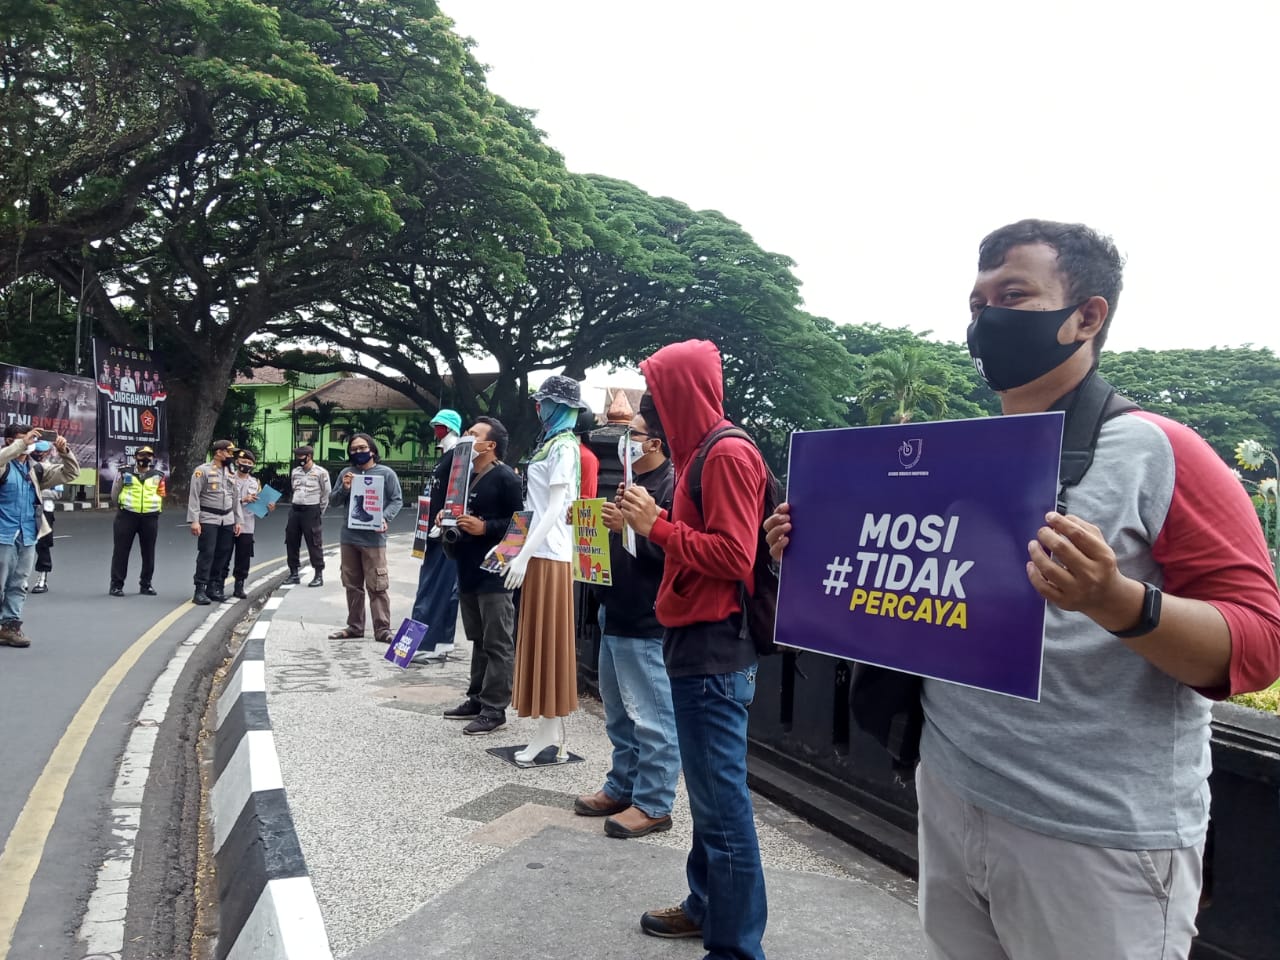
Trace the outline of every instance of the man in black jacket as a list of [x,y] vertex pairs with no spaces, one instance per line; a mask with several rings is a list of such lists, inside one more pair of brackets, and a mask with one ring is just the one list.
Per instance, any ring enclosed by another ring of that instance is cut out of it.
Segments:
[[465,635],[472,645],[471,676],[466,702],[443,713],[446,718],[470,721],[462,732],[468,735],[486,735],[504,725],[506,708],[511,700],[513,678],[515,614],[511,592],[505,588],[502,577],[482,570],[480,566],[489,550],[503,539],[513,514],[523,508],[521,481],[501,459],[507,454],[508,432],[498,419],[481,416],[465,435],[474,437],[472,475],[466,512],[457,522],[463,535],[454,548],[461,611]]
[[[581,816],[605,816],[605,834],[622,839],[671,829],[671,811],[681,764],[669,680],[663,658],[663,629],[653,610],[664,568],[664,551],[645,537],[635,537],[636,556],[624,549],[622,513],[613,502],[604,505],[604,524],[609,528],[613,586],[596,588],[599,597],[602,635],[599,659],[599,685],[606,712],[607,732],[613,745],[612,765],[601,791],[577,798],[573,810]],[[673,467],[667,456],[664,432],[650,397],[646,394],[627,434],[620,438],[619,459],[624,459],[629,444],[635,483],[646,488],[661,510],[671,510],[674,487]]]

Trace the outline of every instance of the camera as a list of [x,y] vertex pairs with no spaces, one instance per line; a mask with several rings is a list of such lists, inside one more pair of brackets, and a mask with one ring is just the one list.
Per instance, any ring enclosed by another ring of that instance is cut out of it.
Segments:
[[456,545],[463,537],[463,531],[454,523],[446,523],[442,524],[441,538],[444,543],[452,545]]

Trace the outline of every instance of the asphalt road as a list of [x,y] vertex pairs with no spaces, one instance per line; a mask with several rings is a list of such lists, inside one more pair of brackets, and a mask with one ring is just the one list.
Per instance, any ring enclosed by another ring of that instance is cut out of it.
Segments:
[[[50,756],[86,697],[121,654],[171,611],[184,606],[186,612],[150,645],[112,694],[70,778],[6,958],[0,941],[0,960],[78,960],[84,953],[75,948],[75,937],[110,831],[107,809],[118,762],[142,703],[178,645],[211,610],[190,604],[196,546],[180,510],[162,514],[154,582],[158,597],[137,594],[139,558],[135,544],[124,598],[108,597],[112,513],[104,511],[59,512],[55,526],[54,568],[48,593],[27,597],[23,628],[33,642],[27,650],[0,646],[0,836],[7,840]],[[286,507],[257,522],[255,566],[278,557],[282,561]],[[392,533],[413,529],[413,510],[406,510],[393,522]],[[326,542],[336,541],[336,516],[326,517]],[[334,563],[326,573],[336,586],[338,572]],[[157,764],[175,759],[156,757]]]

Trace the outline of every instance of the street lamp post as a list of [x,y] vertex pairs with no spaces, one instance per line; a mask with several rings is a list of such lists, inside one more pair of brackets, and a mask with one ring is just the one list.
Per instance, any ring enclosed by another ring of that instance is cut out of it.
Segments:
[[263,409],[263,448],[261,452],[261,459],[264,464],[267,460],[267,418],[273,411],[269,408]]

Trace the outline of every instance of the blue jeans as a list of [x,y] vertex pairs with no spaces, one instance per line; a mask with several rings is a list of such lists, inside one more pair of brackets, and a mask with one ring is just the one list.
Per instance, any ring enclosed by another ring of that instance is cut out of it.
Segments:
[[602,633],[599,657],[599,688],[606,712],[606,731],[613,746],[612,763],[603,788],[614,800],[630,802],[649,817],[658,818],[670,815],[681,766],[670,682],[664,665],[661,638],[620,637],[604,632],[605,610],[601,608]]
[[32,571],[35,559],[36,547],[34,542],[26,545],[10,543],[0,544],[0,590],[4,591],[0,603],[0,622],[21,621],[27,592],[26,583]]
[[686,864],[690,893],[682,905],[686,914],[701,927],[708,960],[764,960],[762,940],[767,920],[766,892],[747,780],[746,750],[747,708],[755,696],[756,664],[732,673],[670,678],[681,756],[694,827],[692,847]]
[[433,650],[439,645],[454,645],[459,606],[459,591],[456,562],[445,554],[439,540],[428,540],[419,574],[418,585],[410,618],[428,625],[428,631],[420,646],[421,651]]

